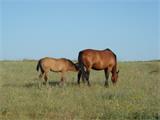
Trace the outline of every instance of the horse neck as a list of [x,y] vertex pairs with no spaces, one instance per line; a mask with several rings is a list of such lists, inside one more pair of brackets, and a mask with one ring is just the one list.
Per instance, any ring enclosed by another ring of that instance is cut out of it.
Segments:
[[117,64],[115,64],[111,72],[112,72],[112,76],[115,76],[117,73]]
[[69,71],[78,71],[75,65],[73,65],[69,67]]

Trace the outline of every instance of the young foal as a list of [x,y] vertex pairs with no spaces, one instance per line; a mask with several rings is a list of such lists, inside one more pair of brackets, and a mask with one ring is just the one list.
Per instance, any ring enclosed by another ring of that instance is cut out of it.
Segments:
[[80,70],[78,74],[78,84],[80,84],[80,79],[82,74],[82,80],[84,77],[86,81],[87,80],[88,85],[90,86],[89,78],[90,72],[91,69],[98,70],[104,70],[106,79],[105,84],[105,86],[108,86],[108,82],[109,72],[113,73],[112,74],[112,75],[111,79],[113,83],[117,83],[116,82],[118,78],[118,72],[120,71],[117,71],[117,60],[116,55],[109,49],[101,50],[85,49],[87,50],[80,51],[79,54],[78,59]]
[[42,78],[44,78],[45,82],[46,83],[47,83],[48,77],[48,73],[49,71],[56,72],[60,72],[61,74],[61,82],[63,83],[65,78],[64,74],[66,73],[64,72],[71,71],[78,71],[78,67],[76,63],[75,65],[71,60],[65,58],[61,58],[59,59],[46,57],[41,59],[38,62],[37,67],[37,71],[38,71],[40,67],[41,72],[39,76],[40,80]]

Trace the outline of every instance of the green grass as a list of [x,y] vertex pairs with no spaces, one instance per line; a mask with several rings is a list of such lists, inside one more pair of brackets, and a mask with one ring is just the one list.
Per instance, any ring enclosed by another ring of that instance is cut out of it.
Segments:
[[120,62],[119,65],[120,72],[119,76],[119,80],[116,86],[113,86],[110,80],[110,84],[109,88],[104,88],[104,81],[105,79],[103,71],[99,72],[93,70],[90,77],[91,87],[81,84],[80,88],[76,83],[77,73],[69,72],[66,76],[68,81],[62,88],[56,84],[60,79],[60,75],[56,73],[50,73],[49,75],[50,87],[43,86],[40,90],[38,87],[38,74],[35,69],[36,65],[36,61],[1,61],[0,64],[0,120],[74,120],[91,120],[89,119],[99,120],[160,120],[160,61],[148,62]]

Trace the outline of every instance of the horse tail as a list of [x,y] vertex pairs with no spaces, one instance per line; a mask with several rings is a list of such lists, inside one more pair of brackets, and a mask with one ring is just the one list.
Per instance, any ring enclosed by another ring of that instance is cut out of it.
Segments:
[[39,69],[41,66],[40,62],[42,61],[40,60],[39,60],[36,67],[36,70],[39,71]]
[[82,74],[83,78],[87,79],[87,77],[84,67],[85,67],[82,59],[83,52],[81,52],[83,51],[79,52],[78,60],[79,66],[79,68]]

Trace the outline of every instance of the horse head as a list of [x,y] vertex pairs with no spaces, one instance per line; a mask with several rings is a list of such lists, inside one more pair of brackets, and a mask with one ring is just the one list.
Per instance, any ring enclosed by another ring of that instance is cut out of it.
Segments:
[[118,78],[119,70],[117,71],[113,74],[112,75],[111,79],[114,84],[117,82]]
[[78,72],[80,68],[80,67],[79,63],[77,63],[79,62],[75,63],[75,67]]

